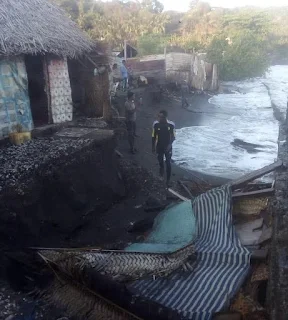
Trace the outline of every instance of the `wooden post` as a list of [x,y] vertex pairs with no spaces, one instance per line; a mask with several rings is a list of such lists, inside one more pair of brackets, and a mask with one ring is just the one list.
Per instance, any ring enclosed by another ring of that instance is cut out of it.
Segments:
[[250,182],[271,172],[279,168],[283,165],[283,162],[281,160],[277,160],[277,161],[270,165],[264,167],[258,170],[252,171],[251,173],[247,174],[236,180],[232,181],[232,183],[230,183],[232,187],[232,189],[241,186]]
[[167,79],[167,72],[166,68],[167,64],[166,62],[167,52],[167,46],[165,46],[164,49],[164,61],[165,67],[164,65],[165,71],[165,82]]
[[45,84],[45,88],[44,90],[46,94],[47,98],[48,110],[48,124],[53,123],[52,111],[51,104],[51,96],[50,85],[50,81],[48,69],[48,64],[49,62],[47,56],[44,56],[42,61],[43,63],[43,68]]
[[[102,115],[104,120],[107,121],[111,120],[112,112],[111,107],[110,94],[109,89],[110,87],[108,71],[107,69],[103,75],[101,75],[102,87],[103,106],[103,111]],[[109,84],[108,86],[106,85]]]
[[127,40],[124,40],[124,59],[126,62],[127,58]]

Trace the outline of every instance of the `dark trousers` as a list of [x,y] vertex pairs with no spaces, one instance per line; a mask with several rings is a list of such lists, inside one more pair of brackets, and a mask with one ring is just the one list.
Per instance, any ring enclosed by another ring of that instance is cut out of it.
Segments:
[[186,97],[183,95],[182,96],[182,108],[188,108],[189,106],[189,104]]
[[128,141],[131,151],[134,150],[135,141],[136,129],[136,121],[126,121],[126,125],[128,134]]
[[166,169],[166,175],[167,181],[169,181],[171,177],[171,164],[172,152],[172,148],[168,150],[161,148],[157,148],[158,160],[160,167],[161,172],[163,169],[164,171],[164,157],[165,155]]
[[128,78],[126,77],[127,78],[123,78],[122,81],[122,88],[124,92],[127,88],[128,82]]

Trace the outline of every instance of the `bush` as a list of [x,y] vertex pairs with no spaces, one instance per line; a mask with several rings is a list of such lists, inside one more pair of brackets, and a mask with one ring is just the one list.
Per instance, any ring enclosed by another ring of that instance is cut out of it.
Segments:
[[266,41],[248,32],[236,34],[232,39],[226,39],[223,37],[214,38],[207,50],[207,56],[210,61],[219,65],[220,77],[221,80],[232,81],[241,80],[253,77],[262,76],[269,67],[269,62],[267,52],[267,46]]
[[152,35],[148,35],[138,38],[137,42],[137,46],[139,54],[143,56],[145,55],[156,54],[162,54],[164,53],[164,49],[167,43],[167,39],[163,35],[157,34],[153,35],[152,33]]

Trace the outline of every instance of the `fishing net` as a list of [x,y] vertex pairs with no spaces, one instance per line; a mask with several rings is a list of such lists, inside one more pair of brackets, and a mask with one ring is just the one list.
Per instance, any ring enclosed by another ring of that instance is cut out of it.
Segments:
[[169,207],[160,213],[155,220],[152,231],[143,243],[135,243],[126,248],[127,251],[144,252],[167,253],[175,251],[187,245],[193,241],[196,234],[196,220],[193,211],[191,201],[187,201]]
[[244,198],[234,199],[233,202],[233,213],[234,215],[241,214],[246,216],[251,215],[251,216],[258,215],[263,210],[267,208],[269,197],[260,197],[254,198],[242,197]]

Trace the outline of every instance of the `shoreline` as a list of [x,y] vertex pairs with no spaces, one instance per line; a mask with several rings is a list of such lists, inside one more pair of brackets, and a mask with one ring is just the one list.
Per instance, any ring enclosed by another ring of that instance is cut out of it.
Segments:
[[[126,138],[121,139],[118,144],[118,149],[128,160],[134,160],[147,169],[152,171],[155,176],[159,176],[159,168],[156,156],[151,151],[151,133],[153,121],[155,120],[158,112],[163,109],[167,110],[168,114],[168,118],[176,124],[176,129],[187,127],[200,126],[204,119],[203,111],[211,106],[209,100],[211,96],[193,96],[192,106],[190,110],[183,109],[180,102],[170,99],[169,100],[165,97],[160,103],[155,103],[151,102],[150,92],[137,90],[133,90],[137,97],[141,94],[143,101],[143,105],[137,109],[137,133],[139,136],[135,142],[138,151],[136,155],[131,155],[129,152],[128,143]],[[172,175],[171,182],[173,183],[179,180],[189,180],[197,182],[206,182],[212,186],[219,186],[231,181],[226,178],[203,173],[196,170],[191,170],[183,168],[176,164],[172,163]]]

